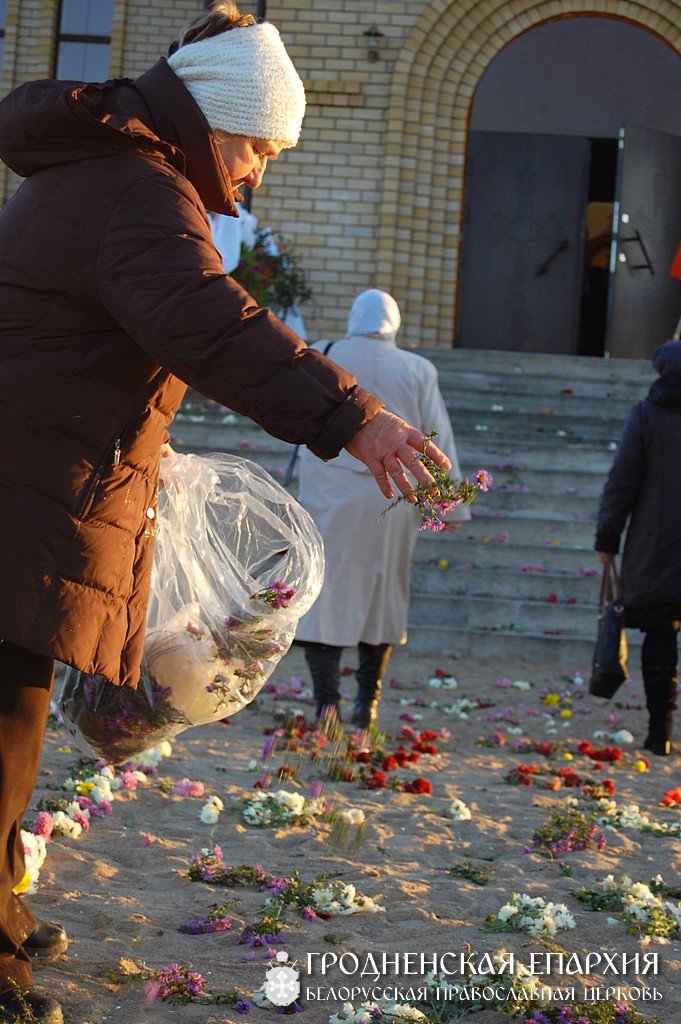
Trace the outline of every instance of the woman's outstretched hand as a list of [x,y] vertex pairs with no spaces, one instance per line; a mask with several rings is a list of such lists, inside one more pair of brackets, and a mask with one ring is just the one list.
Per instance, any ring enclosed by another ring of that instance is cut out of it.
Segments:
[[431,440],[427,439],[422,431],[412,427],[402,419],[385,410],[381,410],[366,424],[346,447],[348,452],[366,465],[374,476],[380,490],[386,498],[392,499],[394,495],[391,479],[401,494],[413,501],[414,482],[408,476],[407,471],[419,485],[433,483],[433,478],[417,456],[423,452],[436,464],[446,470],[451,468],[450,461]]

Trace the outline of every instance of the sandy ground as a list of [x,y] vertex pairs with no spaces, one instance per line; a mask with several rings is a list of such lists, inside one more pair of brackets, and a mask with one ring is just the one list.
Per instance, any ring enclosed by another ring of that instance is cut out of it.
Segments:
[[[619,709],[620,722],[608,721],[614,707],[573,690],[572,718],[546,717],[541,689],[557,691],[566,684],[563,668],[449,659],[442,664],[401,651],[394,656],[380,714],[390,750],[404,723],[400,714],[422,715],[411,726],[452,731],[437,757],[422,755],[418,772],[432,782],[432,795],[362,789],[344,782],[325,782],[325,794],[336,808],[362,808],[368,822],[363,840],[355,852],[330,842],[329,824],[253,829],[240,818],[239,799],[252,792],[256,776],[247,766],[261,751],[265,732],[287,708],[308,709],[312,704],[265,694],[229,723],[186,732],[173,741],[173,756],[163,761],[151,785],[116,797],[112,816],[96,822],[79,840],[58,838],[49,845],[38,893],[29,898],[38,915],[63,922],[72,940],[67,955],[36,973],[36,981],[61,1001],[68,1024],[137,1024],[168,1019],[179,1022],[273,1021],[274,1010],[254,1008],[242,1018],[228,1005],[144,1003],[144,972],[176,962],[191,964],[214,994],[238,987],[248,996],[266,980],[263,952],[235,943],[245,925],[256,920],[264,895],[251,888],[219,889],[187,879],[190,857],[217,841],[230,865],[259,864],[271,875],[289,875],[297,870],[307,882],[322,872],[354,884],[385,907],[385,912],[311,921],[294,918],[286,948],[303,968],[303,985],[368,984],[336,973],[311,979],[304,970],[308,952],[457,952],[465,940],[480,952],[505,946],[525,962],[542,943],[524,934],[491,934],[482,923],[516,891],[566,903],[578,922],[576,930],[559,932],[554,941],[568,951],[644,951],[621,921],[608,925],[609,912],[590,913],[570,892],[611,872],[647,882],[657,872],[678,886],[681,882],[681,842],[632,830],[608,831],[608,849],[566,854],[574,875],[566,877],[554,861],[522,850],[553,807],[563,805],[569,791],[508,785],[502,776],[521,761],[548,763],[542,756],[512,752],[512,744],[522,738],[566,744],[592,738],[595,730],[630,729],[640,745],[646,722],[644,710]],[[681,811],[658,808],[663,792],[681,783],[680,756],[653,759],[649,772],[635,771],[635,746],[625,748],[624,760],[598,774],[588,758],[577,755],[570,764],[583,776],[615,779],[617,801],[635,801],[656,820],[677,821]],[[649,947],[659,953],[659,975],[645,979],[663,994],[655,1008],[666,1024],[681,1021],[681,937],[667,945]],[[36,798],[55,795],[54,787],[76,771],[77,755],[60,725],[50,724]],[[169,795],[159,784],[185,778],[203,780],[207,793],[220,795],[226,807],[214,827],[198,820],[204,800]],[[189,935],[177,931],[181,924],[230,899],[231,930],[221,934]],[[464,860],[495,870],[485,887],[448,874],[447,869]],[[294,647],[272,678],[280,683],[298,675],[309,685],[300,651]],[[442,710],[461,696],[488,700],[494,707],[472,711],[465,721]],[[272,766],[293,762],[304,785],[320,775],[312,762],[276,751]],[[341,1003],[303,1000],[303,1020],[321,1024]],[[438,667],[455,676],[459,687],[450,693],[426,685]],[[454,821],[445,815],[456,796],[472,809],[471,821]],[[640,680],[620,690],[623,702],[641,703]],[[533,682],[529,691],[495,685],[501,677]],[[498,1010],[485,1010],[474,1017],[478,1024],[507,1020]],[[505,746],[481,746],[497,729],[506,736]],[[556,984],[581,986],[585,978],[553,978]],[[352,697],[355,681],[348,675],[343,691]],[[635,988],[642,980],[633,972],[624,980]],[[423,698],[425,707],[402,704],[409,698]],[[603,983],[603,976],[594,973],[589,984]],[[522,736],[507,733],[507,727],[522,729]]]

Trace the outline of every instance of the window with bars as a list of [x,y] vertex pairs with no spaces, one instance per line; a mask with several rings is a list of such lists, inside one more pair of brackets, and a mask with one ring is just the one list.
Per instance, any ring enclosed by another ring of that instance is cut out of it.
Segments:
[[82,81],[105,81],[109,76],[110,47],[114,5],[114,0],[61,0],[56,48],[55,78]]
[[4,56],[5,30],[6,24],[7,4],[7,0],[0,0],[0,76],[2,71]]

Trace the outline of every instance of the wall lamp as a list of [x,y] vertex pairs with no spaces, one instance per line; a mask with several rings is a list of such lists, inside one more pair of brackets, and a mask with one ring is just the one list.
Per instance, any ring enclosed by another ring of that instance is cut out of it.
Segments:
[[368,40],[369,45],[367,53],[367,59],[373,63],[379,60],[378,41],[386,36],[378,28],[376,24],[372,24],[363,34]]

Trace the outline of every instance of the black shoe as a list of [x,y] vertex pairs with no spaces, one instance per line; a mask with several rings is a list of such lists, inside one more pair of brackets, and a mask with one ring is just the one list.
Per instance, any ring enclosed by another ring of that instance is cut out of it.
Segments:
[[10,1022],[14,1024],[18,1022],[26,1022],[32,1024],[63,1024],[64,1019],[60,1003],[48,996],[43,995],[35,989],[31,988],[24,990],[17,988],[17,990],[0,995],[0,1022]]
[[43,959],[50,959],[64,953],[68,947],[68,937],[63,927],[56,922],[38,921],[34,929],[22,944],[24,949],[29,955]]
[[376,726],[378,718],[378,699],[366,700],[360,698],[355,701],[352,723],[362,729],[368,729]]
[[646,738],[643,745],[645,749],[658,756],[667,756],[673,753],[671,739],[663,737],[655,737],[649,734]]
[[316,709],[316,717],[318,722],[321,723],[325,721],[335,721],[342,722],[339,705],[336,703],[329,702],[327,703],[318,703]]

